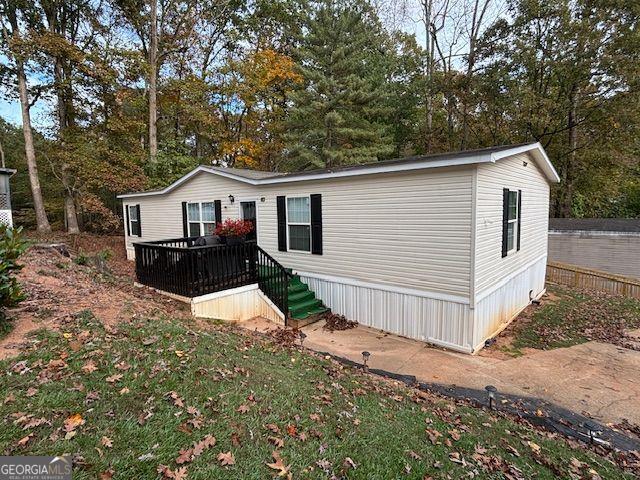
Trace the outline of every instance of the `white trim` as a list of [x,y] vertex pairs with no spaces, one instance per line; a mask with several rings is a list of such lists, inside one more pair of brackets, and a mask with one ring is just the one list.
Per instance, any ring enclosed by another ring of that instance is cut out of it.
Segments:
[[492,155],[492,162],[511,156],[523,153],[530,152],[533,156],[549,180],[553,183],[560,183],[560,178],[558,174],[540,142],[521,146],[493,153]]
[[200,172],[205,172],[253,185],[264,185],[328,179],[384,173],[401,172],[444,167],[469,165],[483,163],[493,163],[504,158],[523,153],[530,152],[551,183],[559,183],[560,179],[543,148],[539,142],[518,147],[510,148],[495,153],[478,153],[466,156],[464,152],[455,157],[436,160],[427,158],[410,163],[386,164],[364,168],[345,169],[331,172],[285,175],[256,179],[251,179],[227,172],[219,168],[214,168],[201,165],[167,187],[159,191],[122,194],[116,197],[121,199],[142,196],[149,196],[165,194],[179,186]]
[[225,290],[220,291],[196,297],[192,297],[190,302],[195,304],[200,303],[211,300],[245,292],[258,289],[258,284],[257,283]]
[[136,235],[133,232],[132,223],[138,223],[138,230],[141,234],[141,222],[139,217],[134,221],[131,217],[131,208],[138,214],[139,204],[126,204],[126,215],[127,213],[126,219],[128,220],[127,231],[127,235],[130,237],[136,237],[140,238],[141,236],[140,234]]
[[489,295],[509,282],[518,275],[522,273],[530,268],[535,264],[542,260],[547,258],[547,252],[517,270],[511,273],[507,276],[483,291],[476,294],[476,304]]
[[[312,250],[312,243],[311,220],[311,205],[310,194],[302,194],[298,195],[285,195],[285,202],[286,228],[287,251],[306,254],[311,254]],[[309,223],[290,222],[289,219],[290,217],[288,207],[288,198],[308,198],[309,214]],[[309,250],[305,250],[295,249],[291,248],[290,244],[289,225],[300,226],[309,226]]]
[[[214,232],[216,227],[215,210],[215,201],[207,201],[186,201],[186,210],[187,232],[191,237],[190,224],[195,223],[199,224],[199,236],[203,236],[207,235],[205,229],[205,224],[214,224]],[[203,212],[202,205],[205,203],[212,204],[214,208],[214,221],[203,221]],[[189,205],[197,205],[198,205],[200,219],[198,221],[189,219]]]
[[351,278],[293,270],[299,276],[312,278],[320,280],[348,285],[374,289],[386,291],[394,293],[404,294],[438,300],[448,301],[464,305],[469,305],[469,300],[461,296],[447,294],[413,289],[363,281]]
[[[507,246],[509,239],[508,228],[509,224],[513,224],[513,245],[511,249],[507,251],[507,256],[514,253],[518,251],[518,246],[517,241],[519,232],[518,223],[519,218],[520,214],[520,209],[518,208],[518,204],[520,200],[520,190],[516,189],[512,190],[509,187],[507,198]],[[509,202],[511,193],[516,193],[516,214],[513,219],[509,219],[510,202]]]

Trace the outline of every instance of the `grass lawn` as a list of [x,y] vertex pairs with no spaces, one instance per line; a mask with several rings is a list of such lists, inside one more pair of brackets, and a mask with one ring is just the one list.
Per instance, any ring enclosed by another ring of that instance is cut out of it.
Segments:
[[219,478],[349,478],[372,479],[405,478],[468,478],[473,471],[476,478],[634,478],[620,470],[605,453],[599,454],[551,434],[538,431],[498,414],[433,397],[345,368],[335,362],[224,327],[205,329],[167,319],[124,324],[108,331],[87,311],[62,327],[62,333],[42,331],[30,352],[1,364],[0,449],[3,455],[75,455],[74,479]]
[[550,286],[548,290],[555,300],[548,300],[528,318],[522,318],[515,322],[512,331],[514,338],[512,345],[516,348],[529,347],[543,349],[566,347],[592,340],[597,340],[628,347],[629,339],[624,330],[640,328],[640,300],[596,292],[581,291],[559,286]]

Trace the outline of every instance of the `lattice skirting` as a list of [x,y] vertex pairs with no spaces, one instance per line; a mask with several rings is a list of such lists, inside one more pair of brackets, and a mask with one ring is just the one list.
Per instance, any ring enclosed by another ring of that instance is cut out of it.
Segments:
[[10,227],[13,227],[12,214],[11,210],[0,210],[0,224],[4,224]]

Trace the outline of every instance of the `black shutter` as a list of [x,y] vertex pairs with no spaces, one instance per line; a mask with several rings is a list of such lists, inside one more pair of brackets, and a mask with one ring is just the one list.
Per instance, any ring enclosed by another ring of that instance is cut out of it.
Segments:
[[287,238],[286,231],[287,227],[286,210],[286,196],[277,196],[277,222],[278,244],[278,251],[287,251]]
[[506,257],[508,249],[508,225],[509,191],[506,187],[503,190],[503,210],[502,233],[502,257]]
[[222,219],[221,202],[220,200],[215,200],[214,202],[215,218],[216,226],[218,223],[222,223]]
[[143,236],[141,234],[141,223],[140,206],[138,203],[135,207],[137,212],[137,220],[138,218],[137,225],[137,236],[139,237]]
[[518,211],[517,224],[517,249],[519,252],[521,245],[521,212],[522,200],[521,202],[522,196],[522,191],[518,189],[518,198],[517,207]]
[[188,237],[189,235],[188,223],[187,218],[187,202],[182,202],[182,212],[183,232],[183,237]]
[[314,254],[322,255],[323,251],[322,232],[322,198],[321,194],[310,194],[310,201],[311,225],[311,253]]
[[129,211],[129,205],[126,205],[125,207],[126,223],[126,227],[127,235],[130,236],[131,236],[130,222]]

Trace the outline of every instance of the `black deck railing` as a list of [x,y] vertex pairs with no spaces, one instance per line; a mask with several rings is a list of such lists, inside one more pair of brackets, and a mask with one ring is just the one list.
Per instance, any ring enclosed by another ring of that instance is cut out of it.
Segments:
[[286,316],[288,312],[288,287],[290,275],[285,268],[258,246],[254,241],[233,245],[193,246],[198,236],[168,240],[138,243],[134,243],[136,263],[136,275],[139,283],[164,291],[189,298],[256,283],[263,292]]

